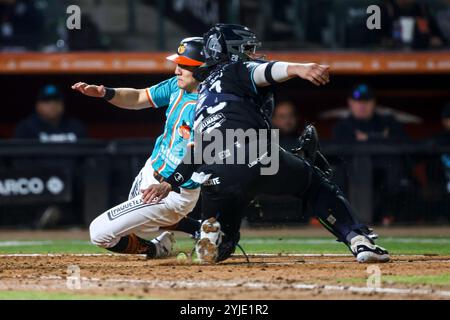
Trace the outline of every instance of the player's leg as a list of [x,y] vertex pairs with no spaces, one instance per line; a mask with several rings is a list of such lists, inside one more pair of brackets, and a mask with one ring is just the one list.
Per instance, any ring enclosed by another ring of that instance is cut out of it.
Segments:
[[273,194],[290,194],[303,198],[312,206],[314,213],[322,224],[342,242],[347,245],[360,262],[375,261],[385,261],[389,260],[389,256],[386,250],[380,247],[375,245],[369,228],[358,221],[354,212],[350,205],[337,185],[331,181],[316,167],[312,166],[306,161],[283,150],[280,150],[279,159],[279,170],[277,174],[272,176],[261,176],[261,192]]
[[199,234],[201,224],[201,220],[197,220],[187,216],[188,217],[183,217],[179,222],[173,225],[165,227],[161,227],[160,229],[163,230],[180,231],[189,234],[194,238],[198,237],[198,232]]
[[239,239],[239,233],[244,209],[248,204],[252,197],[246,192],[252,188],[248,187],[252,180],[253,170],[249,170],[248,165],[227,165],[215,164],[204,167],[199,170],[206,174],[211,174],[208,181],[202,185],[202,218],[203,222],[200,229],[200,239],[196,245],[196,252],[201,261],[210,263],[224,260],[232,254]]
[[170,232],[165,232],[158,238],[148,241],[151,233],[157,231],[163,225],[171,225],[180,220],[182,216],[167,209],[166,205],[164,201],[152,204],[146,204],[142,202],[140,194],[136,197],[108,210],[97,217],[90,225],[90,235],[92,243],[113,252],[133,254],[146,254],[150,257],[161,257],[169,254],[172,246],[173,238]]
[[[181,188],[181,193],[171,192],[167,198],[160,202],[151,204],[146,204],[142,202],[141,196],[140,192],[133,198],[103,213],[92,222],[90,227],[91,241],[95,244],[114,252],[127,253],[147,253],[149,257],[156,257],[165,256],[169,254],[171,250],[173,239],[171,232],[165,232],[158,237],[150,241],[145,240],[153,232],[165,227],[169,227],[175,225],[193,209],[198,198],[199,189],[189,190]],[[135,180],[131,191],[136,190],[154,183],[158,183],[153,176],[153,170],[145,166]],[[129,193],[133,196],[133,191]]]
[[[165,250],[171,252],[171,248],[173,240],[173,235],[167,232],[164,232],[157,237],[151,240],[147,240],[136,235],[137,234],[132,233],[125,235],[119,238],[105,244],[98,243],[98,239],[101,235],[101,233],[94,236],[92,234],[96,232],[100,228],[95,228],[96,224],[91,224],[92,229],[91,236],[92,242],[110,251],[118,253],[137,254],[146,253],[149,257],[154,256],[159,256],[164,255]],[[137,175],[134,180],[131,188],[129,192],[128,201],[140,195],[141,185],[145,182],[144,178],[145,178],[146,167],[144,166]],[[101,228],[101,230],[105,232],[107,228]],[[162,247],[159,251],[157,247]],[[155,226],[155,231],[158,230]],[[116,242],[117,240],[117,244],[113,245]],[[128,223],[132,223],[130,220]],[[101,220],[100,217],[97,219]]]

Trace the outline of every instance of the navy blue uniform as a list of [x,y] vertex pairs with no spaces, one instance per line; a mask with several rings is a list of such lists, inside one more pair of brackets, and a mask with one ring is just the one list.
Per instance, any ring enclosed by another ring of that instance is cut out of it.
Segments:
[[[277,145],[272,145],[272,140],[258,137],[254,140],[249,140],[242,144],[228,144],[214,156],[226,160],[228,154],[235,152],[240,148],[246,148],[246,155],[252,143],[259,144],[262,140],[266,145],[268,150],[274,150],[278,153],[279,169],[275,175],[261,175],[261,168],[265,166],[257,159],[253,159],[249,156],[244,164],[236,164],[235,158],[233,164],[203,163],[193,166],[183,162],[176,170],[175,175],[166,181],[174,185],[190,177],[193,171],[201,177],[210,177],[202,186],[202,208],[203,218],[216,217],[221,224],[222,231],[232,237],[238,233],[242,216],[243,210],[257,194],[288,195],[304,198],[310,204],[321,222],[342,241],[348,244],[348,235],[353,232],[362,233],[367,229],[354,218],[348,203],[337,186],[329,181],[320,170],[311,165],[307,161],[284,150]],[[271,129],[270,116],[272,109],[271,86],[259,88],[254,84],[252,74],[260,62],[238,62],[217,65],[202,84],[196,108],[196,117],[194,127],[197,142],[199,134],[203,139],[217,129],[225,136],[225,129]],[[209,143],[203,142],[201,148],[196,145],[193,155],[204,152]]]

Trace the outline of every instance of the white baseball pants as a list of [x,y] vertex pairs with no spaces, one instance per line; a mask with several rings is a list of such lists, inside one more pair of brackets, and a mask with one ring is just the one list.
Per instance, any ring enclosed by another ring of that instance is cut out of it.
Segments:
[[95,245],[106,248],[110,248],[116,245],[123,236],[133,233],[142,238],[147,239],[150,237],[150,233],[157,231],[161,227],[165,227],[173,225],[177,223],[190,212],[194,209],[200,193],[200,188],[192,189],[180,188],[180,193],[171,191],[168,196],[157,203],[145,204],[141,198],[141,189],[145,189],[152,184],[160,183],[154,178],[153,173],[154,172],[149,159],[136,177],[130,191],[128,200],[106,211],[100,215],[91,223],[89,228],[91,241]]

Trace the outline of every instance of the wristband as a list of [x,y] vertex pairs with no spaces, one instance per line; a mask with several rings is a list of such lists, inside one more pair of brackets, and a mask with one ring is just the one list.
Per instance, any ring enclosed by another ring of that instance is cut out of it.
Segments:
[[108,101],[112,99],[115,95],[115,89],[113,88],[105,87],[105,94],[103,98],[104,99]]

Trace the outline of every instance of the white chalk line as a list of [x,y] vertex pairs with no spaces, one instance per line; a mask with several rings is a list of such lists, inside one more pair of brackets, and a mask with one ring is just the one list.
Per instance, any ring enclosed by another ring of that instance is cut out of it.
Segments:
[[[288,289],[299,290],[316,290],[334,292],[344,292],[368,294],[372,294],[376,293],[381,294],[409,295],[432,296],[437,296],[450,298],[450,291],[443,290],[423,289],[413,289],[385,287],[376,288],[352,286],[332,285],[325,285],[301,283],[276,283],[258,282],[252,281],[246,282],[231,280],[204,280],[200,281],[186,280],[162,280],[122,279],[118,278],[108,279],[104,279],[81,277],[81,289],[86,289],[96,287],[97,289],[99,283],[104,283],[126,285],[143,285],[150,288],[171,289],[231,288],[242,288],[272,290],[284,290]],[[47,280],[66,281],[67,278],[59,276],[40,276],[38,280]],[[63,287],[59,284],[58,288]]]
[[[333,239],[286,239],[280,238],[282,239],[242,239],[240,243],[244,245],[247,244],[272,244],[276,243],[285,244],[297,244],[314,245],[333,244],[340,245],[337,241]],[[384,243],[408,243],[431,244],[450,244],[450,238],[422,238],[390,237],[383,237],[379,239]]]
[[[275,244],[287,244],[310,245],[316,245],[333,244],[340,245],[333,239],[292,239],[288,238],[284,239],[242,239],[240,243],[244,245]],[[430,244],[450,244],[450,238],[421,238],[399,237],[387,237],[380,239],[385,243],[407,243]],[[19,240],[15,241],[0,241],[0,247],[30,246],[37,246],[58,244],[56,242],[51,240],[39,241],[22,241]],[[68,243],[81,244],[90,244],[90,241],[80,240],[72,240]]]
[[[56,241],[50,240],[38,240],[40,241],[32,240],[14,240],[10,241],[0,241],[0,247],[8,247],[29,246],[41,246],[52,245],[56,245],[60,244]],[[88,245],[91,244],[89,241],[83,240],[71,240],[63,244],[84,244]]]
[[36,246],[49,245],[53,244],[53,241],[0,241],[0,247],[6,247],[25,246]]

